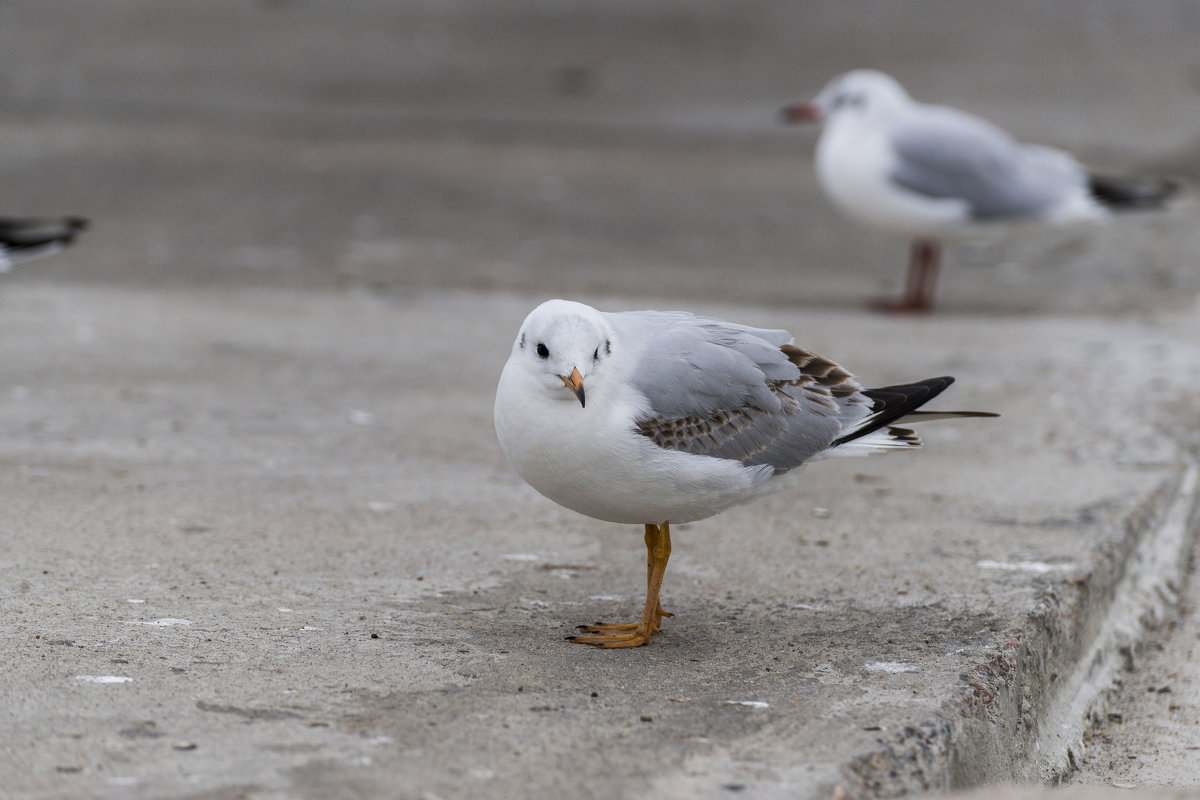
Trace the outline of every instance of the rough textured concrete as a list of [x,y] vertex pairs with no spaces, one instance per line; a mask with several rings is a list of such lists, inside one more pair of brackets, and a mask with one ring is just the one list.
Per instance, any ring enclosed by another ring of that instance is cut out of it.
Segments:
[[[4,745],[10,790],[31,793],[125,792],[142,797],[234,790],[314,796],[340,792],[460,795],[481,789],[499,796],[554,791],[569,773],[580,798],[654,790],[665,796],[718,796],[738,785],[765,797],[955,783],[979,772],[953,760],[960,743],[986,742],[1009,717],[998,664],[1015,663],[1035,605],[1066,652],[1092,576],[1127,549],[1127,526],[1175,473],[1173,444],[1154,428],[1171,410],[1141,396],[1149,383],[1170,399],[1196,385],[1200,358],[1173,347],[1179,331],[1133,322],[941,318],[907,323],[827,312],[706,306],[702,310],[803,332],[802,340],[883,384],[911,374],[958,373],[948,405],[1003,410],[1003,420],[929,426],[926,451],[883,458],[823,462],[803,472],[794,490],[679,530],[663,601],[677,614],[653,646],[632,652],[597,652],[561,641],[574,624],[633,612],[642,578],[639,531],[584,519],[537,497],[504,464],[490,430],[491,391],[514,330],[532,300],[508,295],[420,293],[404,297],[262,291],[114,290],[8,284],[0,349],[8,385],[4,413],[5,586],[7,719],[25,735]],[[1035,392],[1019,391],[1032,371],[1050,382]],[[79,676],[131,677],[130,683],[94,684]],[[1093,367],[1098,352],[1122,382]],[[1057,353],[1028,360],[1049,339]]]
[[[1,606],[4,638],[0,792],[19,797],[650,796],[862,797],[1040,776],[1049,765],[1034,752],[1049,708],[1101,624],[1128,563],[1155,531],[1198,444],[1196,205],[1093,232],[958,253],[944,280],[944,313],[929,320],[878,319],[861,313],[859,299],[899,280],[904,245],[868,235],[836,216],[817,192],[807,160],[813,135],[774,128],[777,105],[867,61],[896,72],[920,96],[966,105],[1033,139],[1066,145],[1100,166],[1137,165],[1196,175],[1195,9],[1183,1],[1144,8],[1099,1],[1072,11],[978,7],[964,18],[957,4],[740,4],[735,12],[718,3],[494,4],[215,2],[189,7],[131,0],[95,6],[40,0],[0,10],[0,208],[6,213],[86,213],[97,221],[76,251],[23,268],[0,285]],[[490,428],[493,388],[520,318],[547,295],[575,296],[607,308],[682,307],[793,330],[804,345],[843,362],[870,384],[955,373],[945,406],[999,410],[1003,419],[930,425],[923,452],[812,465],[790,491],[678,531],[663,600],[677,615],[649,649],[599,653],[560,641],[578,623],[633,614],[641,586],[640,533],[576,516],[537,497],[504,464]]]
[[962,800],[1195,800],[1200,796],[1200,792],[1184,788],[1159,786],[1138,788],[1124,781],[1112,786],[1075,786],[1052,790],[1027,787],[1011,787],[993,788],[953,795]]
[[1154,642],[1137,673],[1125,677],[1118,693],[1110,701],[1103,719],[1091,733],[1089,747],[1078,774],[1071,780],[1082,783],[1110,780],[1129,786],[1161,785],[1200,787],[1200,676],[1197,671],[1200,642],[1200,582],[1193,580],[1184,599],[1181,616]]

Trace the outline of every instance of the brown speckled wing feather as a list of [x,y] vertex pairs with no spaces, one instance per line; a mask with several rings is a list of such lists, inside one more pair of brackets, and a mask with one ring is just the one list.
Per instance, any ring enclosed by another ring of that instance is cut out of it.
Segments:
[[[787,379],[770,379],[760,372],[759,379],[770,402],[750,401],[731,408],[716,408],[706,412],[682,416],[654,415],[637,420],[636,430],[663,448],[739,461],[747,466],[769,464],[779,471],[790,470],[825,449],[843,429],[847,415],[852,419],[866,416],[869,401],[860,395],[861,388],[849,373],[834,362],[790,344],[774,349],[774,358],[795,368]],[[772,372],[779,373],[778,364],[772,364]]]
[[769,465],[777,472],[785,472],[826,451],[838,448],[840,453],[863,454],[889,448],[919,446],[920,440],[910,431],[895,424],[955,416],[996,416],[985,412],[924,412],[915,410],[947,388],[954,379],[945,377],[867,390],[837,363],[793,345],[787,331],[757,329],[680,312],[618,312],[609,317],[622,333],[622,340],[637,346],[629,381],[645,397],[646,409],[634,422],[635,431],[661,448],[737,461],[747,466]]

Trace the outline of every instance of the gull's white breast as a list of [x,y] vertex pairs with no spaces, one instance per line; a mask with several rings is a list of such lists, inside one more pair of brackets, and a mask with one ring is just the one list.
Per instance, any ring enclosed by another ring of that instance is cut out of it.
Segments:
[[892,182],[890,178],[894,157],[882,126],[867,125],[854,118],[836,118],[829,121],[818,142],[815,157],[816,174],[824,191],[843,212],[871,226],[898,233],[913,235],[944,235],[968,227],[968,207],[963,200],[928,198],[906,190]]
[[774,472],[770,466],[744,467],[739,462],[663,449],[636,431],[634,419],[645,407],[645,397],[621,381],[614,371],[586,385],[587,407],[583,407],[564,389],[561,396],[546,389],[510,359],[502,374],[498,387],[495,410],[495,429],[502,448],[519,475],[542,495],[581,514],[612,522],[640,524],[670,522],[680,523],[702,519],[763,494]]

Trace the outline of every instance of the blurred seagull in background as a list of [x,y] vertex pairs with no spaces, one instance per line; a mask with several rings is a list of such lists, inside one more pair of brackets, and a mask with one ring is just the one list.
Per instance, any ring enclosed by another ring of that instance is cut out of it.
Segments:
[[88,226],[88,220],[75,216],[53,218],[14,218],[0,217],[0,272],[8,272],[16,262],[44,255],[49,255],[60,251],[73,242],[76,236]]
[[905,293],[900,299],[879,302],[882,310],[924,312],[931,310],[941,255],[941,238],[964,238],[1019,225],[1059,226],[1107,221],[1114,212],[1160,208],[1180,185],[1163,179],[1124,179],[1091,174],[1065,150],[1020,143],[1001,129],[980,118],[955,109],[915,102],[895,79],[875,70],[855,70],[832,79],[813,100],[784,107],[783,116],[788,123],[813,122],[825,125],[816,148],[815,165],[820,186],[841,211],[870,226],[914,237]]
[[[551,299],[533,310],[522,324],[500,378],[494,409],[495,428],[502,449],[520,476],[542,495],[574,511],[604,521],[644,525],[647,554],[647,596],[639,622],[582,626],[572,641],[611,649],[647,645],[666,616],[658,598],[671,548],[669,525],[704,519],[780,487],[778,479],[808,461],[832,455],[860,455],[921,446],[916,434],[899,424],[952,417],[997,415],[983,412],[929,412],[917,410],[952,384],[953,378],[943,377],[876,389],[865,389],[838,364],[795,346],[788,331],[759,329],[682,312],[642,311],[607,313],[577,302]],[[748,532],[733,532],[752,546]]]

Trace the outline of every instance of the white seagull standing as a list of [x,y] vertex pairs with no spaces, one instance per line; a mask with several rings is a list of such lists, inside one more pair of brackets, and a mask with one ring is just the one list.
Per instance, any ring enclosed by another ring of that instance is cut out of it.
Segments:
[[1091,174],[1065,150],[1018,142],[1001,129],[980,118],[949,107],[922,104],[913,100],[895,79],[875,70],[856,70],[832,79],[813,100],[783,108],[786,122],[824,122],[815,157],[816,174],[824,191],[842,212],[870,226],[915,237],[905,294],[900,300],[880,303],[886,311],[930,311],[940,262],[940,239],[965,238],[1019,224],[1055,226],[1106,221],[1114,211],[1157,208],[1179,188],[1175,182],[1156,179],[1128,180]]
[[521,477],[545,497],[582,514],[610,522],[643,524],[648,555],[647,594],[641,619],[637,623],[579,626],[586,635],[567,637],[576,642],[611,648],[647,645],[665,616],[658,596],[671,548],[669,524],[701,520],[778,488],[779,478],[807,461],[830,455],[858,455],[920,446],[918,437],[899,423],[959,416],[997,416],[982,412],[928,412],[916,410],[948,387],[954,379],[945,377],[876,389],[864,389],[838,364],[795,346],[788,331],[759,329],[682,312],[645,311],[606,313],[576,302],[552,299],[535,308],[522,324],[499,382],[494,411],[495,428],[502,449]]
[[15,262],[60,251],[72,243],[77,235],[87,227],[88,221],[80,216],[48,218],[18,218],[0,217],[0,272],[8,272]]

